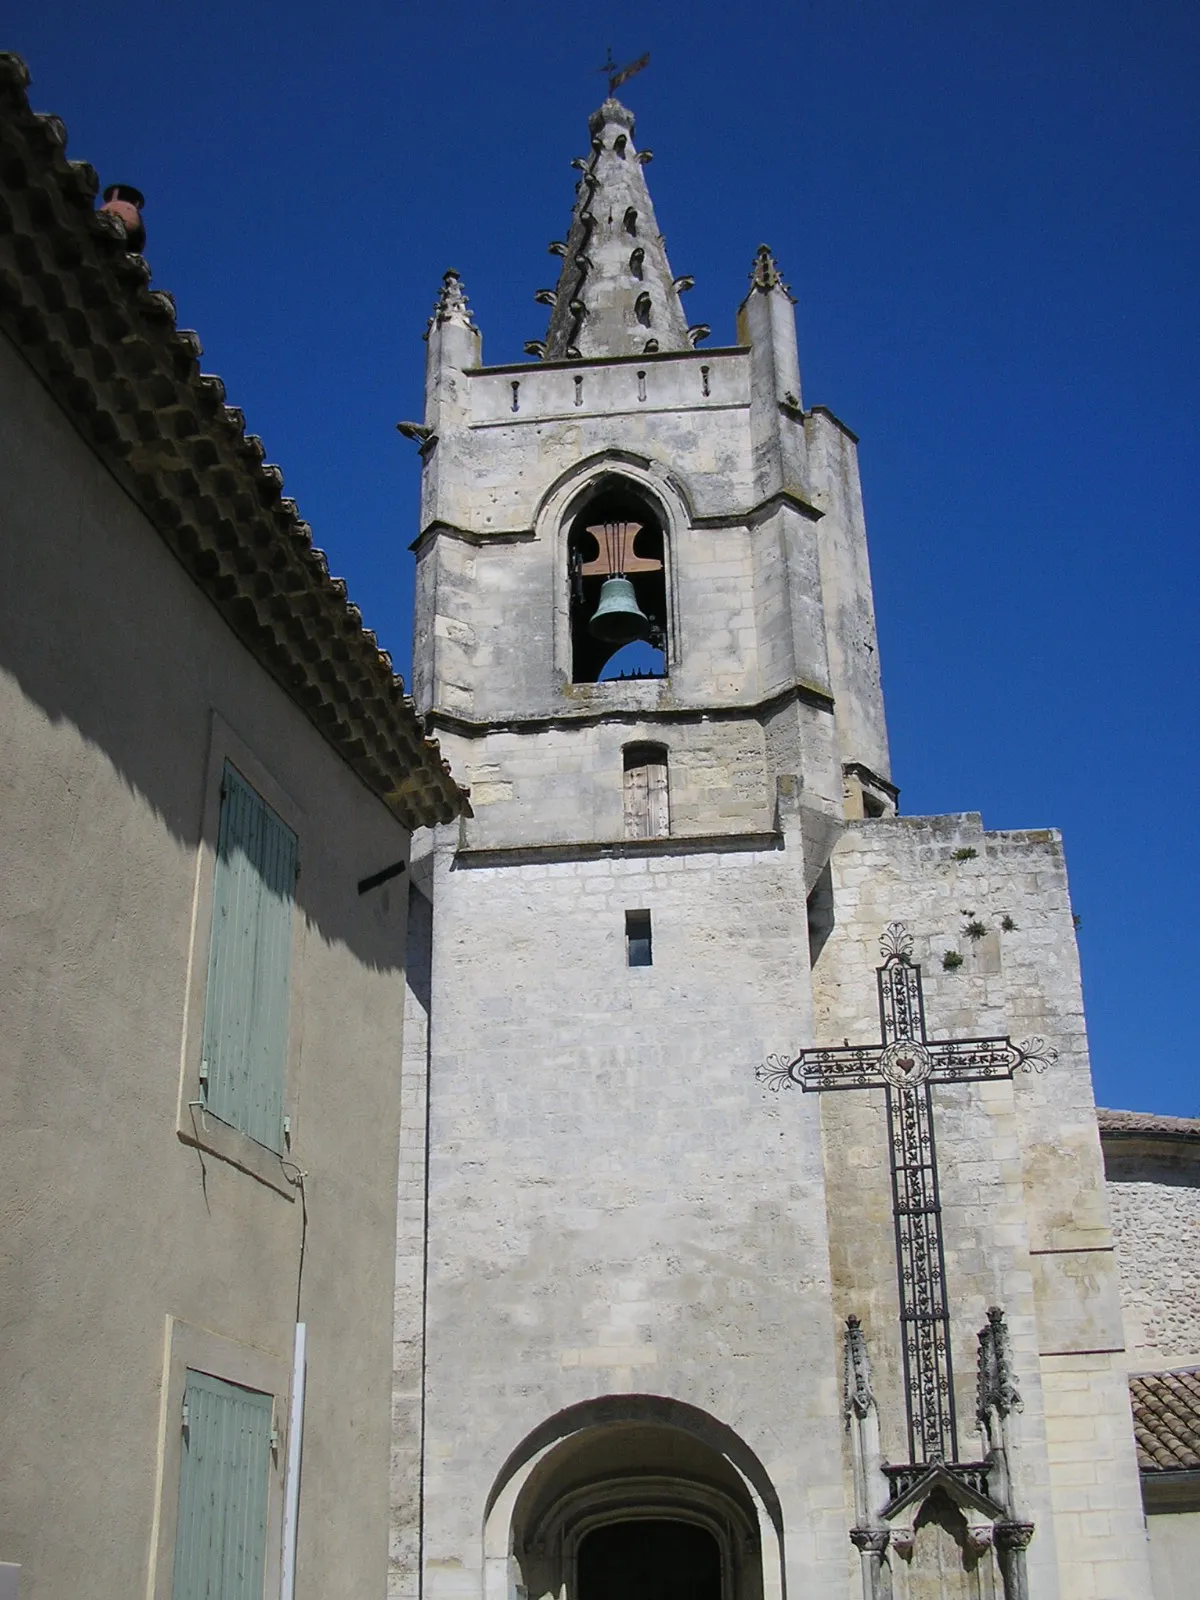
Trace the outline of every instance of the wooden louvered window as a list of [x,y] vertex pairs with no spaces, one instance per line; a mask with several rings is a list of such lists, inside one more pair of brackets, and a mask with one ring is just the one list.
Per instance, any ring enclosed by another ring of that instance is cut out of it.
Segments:
[[267,1549],[267,1518],[274,1397],[190,1369],[187,1373],[181,1425],[181,1459],[172,1600],[263,1600]]
[[670,819],[667,751],[662,745],[639,744],[626,747],[624,751],[624,834],[626,838],[664,838],[670,835]]
[[268,1148],[283,1153],[283,1093],[287,1054],[294,899],[298,857],[296,836],[228,761],[223,774],[208,975],[205,995],[201,1079],[205,1110]]

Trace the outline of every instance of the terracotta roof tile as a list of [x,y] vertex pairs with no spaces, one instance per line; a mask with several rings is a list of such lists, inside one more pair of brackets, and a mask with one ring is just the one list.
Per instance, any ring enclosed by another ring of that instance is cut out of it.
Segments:
[[1135,1436],[1139,1465],[1144,1472],[1200,1470],[1200,1368],[1142,1374],[1131,1378],[1130,1387]]
[[243,412],[226,404],[223,382],[200,371],[198,335],[175,327],[175,303],[167,292],[150,288],[150,268],[130,246],[122,220],[94,209],[98,175],[88,164],[65,159],[66,130],[59,118],[34,114],[27,101],[28,71],[18,56],[0,53],[0,325],[226,621],[330,743],[407,827],[450,821],[470,807],[393,667],[318,548],[258,438],[246,432]]
[[1169,1116],[1152,1113],[1102,1109],[1098,1108],[1096,1113],[1101,1134],[1165,1134],[1186,1140],[1194,1138],[1200,1140],[1200,1119]]

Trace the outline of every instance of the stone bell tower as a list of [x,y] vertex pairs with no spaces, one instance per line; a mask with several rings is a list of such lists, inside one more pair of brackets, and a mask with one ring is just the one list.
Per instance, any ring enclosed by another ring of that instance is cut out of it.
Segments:
[[[1057,1579],[1030,1251],[1042,1203],[1025,1203],[1014,1097],[1036,1156],[1039,1107],[1022,1074],[1057,1056],[1059,1186],[1089,1250],[1105,1230],[1072,944],[1043,984],[1028,953],[1013,955],[1021,1024],[1059,1039],[1041,1055],[1007,1039],[1012,998],[990,914],[957,989],[929,964],[962,897],[1044,873],[1048,912],[1020,903],[1029,927],[1070,927],[1060,853],[1051,835],[982,835],[978,817],[898,820],[889,764],[855,436],[823,406],[803,406],[792,299],[768,248],[758,248],[731,348],[702,348],[658,231],[630,111],[611,97],[592,117],[556,288],[538,291],[550,324],[525,363],[487,368],[460,277],[448,272],[428,328],[425,418],[402,426],[424,462],[417,560],[414,697],[472,797],[473,816],[429,835],[414,867],[405,1100],[408,1122],[398,1275],[392,1599],[682,1594],[694,1600],[905,1594],[1066,1596]],[[921,1084],[926,1128],[946,1098],[979,1177],[971,1202],[956,1188],[896,1269],[901,1207],[893,1181],[909,1155],[892,1128]],[[1025,1384],[1024,1500],[982,1462],[971,1387],[980,1326]],[[930,1339],[908,1360],[904,1272],[939,1251]],[[802,1047],[866,1034],[852,1085],[811,1066]],[[875,952],[884,931],[906,916],[878,982],[909,1019],[877,1039]],[[943,1031],[989,1037],[988,1082],[931,1042]],[[961,1587],[920,1587],[946,1551],[961,1565]],[[782,1085],[859,1088],[861,1095],[773,1094]],[[913,1424],[922,1384],[941,1421]],[[963,1269],[949,1302],[943,1290],[950,1261]],[[1075,1248],[1066,1222],[1046,1248]],[[976,857],[992,877],[967,886]]]

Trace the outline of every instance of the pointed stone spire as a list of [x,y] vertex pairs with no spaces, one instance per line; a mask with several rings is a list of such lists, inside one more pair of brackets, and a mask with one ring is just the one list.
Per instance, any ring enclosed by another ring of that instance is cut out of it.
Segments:
[[759,244],[750,274],[750,291],[738,311],[738,342],[752,345],[759,359],[763,392],[776,401],[797,411],[802,407],[794,309],[795,302],[768,245]]
[[543,356],[551,360],[621,356],[689,349],[708,330],[688,327],[679,294],[692,280],[673,278],[643,172],[650,152],[638,152],[633,144],[634,118],[627,108],[611,97],[589,119],[592,142],[590,157],[574,164],[582,169],[567,243],[551,245],[552,252],[564,256],[556,291],[539,291],[538,300],[553,304]]
[[752,288],[761,292],[765,292],[778,288],[795,304],[794,300],[769,247],[765,243],[758,246],[750,275]]
[[435,303],[433,313],[427,326],[426,337],[433,329],[450,323],[476,331],[460,275],[451,268],[445,272]]

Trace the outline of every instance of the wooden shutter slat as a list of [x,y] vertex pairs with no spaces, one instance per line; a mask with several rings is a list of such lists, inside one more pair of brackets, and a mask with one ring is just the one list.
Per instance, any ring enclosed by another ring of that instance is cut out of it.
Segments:
[[208,1068],[207,1104],[214,1114],[270,1148],[282,1151],[282,1107],[287,1045],[291,951],[297,851],[296,835],[228,763],[225,770],[214,889],[213,919],[202,1051]]
[[189,1425],[183,1430],[172,1600],[262,1600],[265,1572],[272,1397],[189,1370],[184,1391]]

